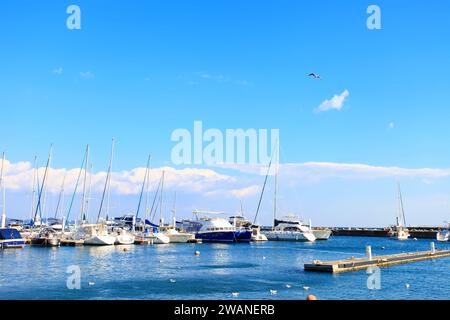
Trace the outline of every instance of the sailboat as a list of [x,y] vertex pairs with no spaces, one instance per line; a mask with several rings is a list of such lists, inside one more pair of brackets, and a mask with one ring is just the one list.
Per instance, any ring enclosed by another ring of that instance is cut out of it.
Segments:
[[101,201],[96,224],[84,224],[81,226],[81,230],[84,235],[84,245],[101,246],[114,245],[116,241],[116,236],[109,234],[108,229],[106,223],[101,223],[100,218],[102,211],[106,193],[108,191],[107,216],[109,209],[109,202],[110,182],[111,178],[112,164],[114,152],[114,138],[112,141],[111,154],[109,166],[104,188]]
[[[143,183],[142,184],[136,215],[133,219],[133,227],[135,235],[135,244],[141,245],[154,244],[166,244],[170,243],[170,239],[165,235],[158,232],[158,226],[151,223],[148,219],[153,210],[153,205],[151,210],[148,205],[149,201],[149,189],[150,171],[151,155],[149,155],[147,163],[146,170]],[[138,226],[137,223],[141,209],[142,199],[144,194],[144,190],[146,195],[145,202],[145,216],[142,222]],[[154,204],[160,188],[161,180],[155,195],[153,204]]]
[[391,229],[390,234],[391,237],[398,240],[405,240],[409,239],[410,236],[409,231],[406,227],[406,221],[403,202],[402,194],[400,184],[401,183],[397,182],[398,194],[398,213],[396,219],[396,225]]
[[[295,217],[290,216],[285,218],[284,220],[277,220],[277,214],[278,204],[277,200],[278,186],[278,173],[279,169],[278,166],[275,170],[273,209],[273,216],[274,226],[272,230],[262,232],[269,241],[287,241],[310,242],[317,241],[311,229],[303,225],[300,220]],[[274,157],[276,153],[273,151],[269,165],[259,202],[255,220],[257,218],[265,189]],[[279,155],[277,153],[278,159],[279,161]]]
[[6,228],[6,190],[5,175],[6,167],[5,169],[6,161],[6,154],[4,151],[3,153],[1,170],[0,179],[0,185],[2,189],[3,201],[1,220],[0,233],[0,249],[21,248],[25,247],[25,239],[23,239],[20,233],[17,229],[11,228]]
[[161,233],[166,236],[170,239],[170,243],[187,243],[195,240],[195,235],[191,233],[180,231],[176,229],[176,192],[175,195],[174,202],[174,206],[172,210],[173,218],[172,217],[173,225],[164,225],[162,217],[163,200],[164,184],[164,171],[163,173],[163,179],[161,191],[160,206],[160,211],[161,215],[160,222],[160,229],[159,227]]
[[61,241],[60,236],[57,231],[47,225],[43,221],[43,213],[46,213],[45,208],[45,204],[47,192],[47,185],[49,170],[51,164],[52,158],[52,153],[53,147],[51,144],[43,179],[41,184],[39,187],[39,179],[37,179],[38,183],[38,200],[32,225],[37,228],[34,232],[32,232],[30,241],[32,246],[52,247],[59,246]]

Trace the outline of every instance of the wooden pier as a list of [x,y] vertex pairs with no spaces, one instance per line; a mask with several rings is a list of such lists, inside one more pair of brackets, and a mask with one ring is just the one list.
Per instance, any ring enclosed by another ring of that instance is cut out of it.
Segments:
[[433,242],[431,251],[426,251],[410,253],[404,253],[371,257],[371,247],[367,248],[368,255],[363,258],[353,258],[341,260],[323,262],[315,260],[312,264],[305,264],[304,269],[306,271],[332,273],[339,273],[355,271],[366,269],[373,267],[386,267],[401,264],[420,261],[429,260],[447,257],[450,257],[450,250],[435,250]]

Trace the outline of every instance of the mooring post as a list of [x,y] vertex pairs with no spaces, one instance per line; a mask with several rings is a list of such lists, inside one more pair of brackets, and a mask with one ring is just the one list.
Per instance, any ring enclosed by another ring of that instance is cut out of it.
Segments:
[[366,256],[369,261],[372,261],[372,249],[370,245],[369,244],[366,248]]
[[435,243],[433,242],[431,242],[431,253],[434,254],[436,253]]

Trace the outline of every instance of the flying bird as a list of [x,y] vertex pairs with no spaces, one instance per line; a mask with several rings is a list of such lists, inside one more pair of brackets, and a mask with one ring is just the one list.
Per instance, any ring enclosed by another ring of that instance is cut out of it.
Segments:
[[308,74],[309,77],[319,80],[317,79],[321,79],[321,76],[319,74],[313,73]]

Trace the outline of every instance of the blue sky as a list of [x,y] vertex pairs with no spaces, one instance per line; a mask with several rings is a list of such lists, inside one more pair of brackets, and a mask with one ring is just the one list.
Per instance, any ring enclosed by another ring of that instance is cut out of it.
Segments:
[[[0,148],[7,149],[10,162],[31,161],[36,152],[43,166],[50,142],[55,144],[55,168],[74,168],[79,166],[86,143],[91,143],[96,170],[106,170],[111,136],[117,139],[116,171],[122,171],[144,166],[149,152],[154,156],[153,166],[170,166],[171,132],[178,128],[192,128],[194,120],[202,120],[206,128],[280,128],[283,163],[321,162],[366,164],[372,166],[408,168],[450,168],[450,152],[447,120],[450,116],[448,105],[450,37],[450,4],[446,1],[221,1],[38,1],[4,0],[0,12],[0,104],[2,116]],[[394,176],[362,182],[352,178],[326,179],[313,187],[304,185],[294,189],[306,199],[298,203],[294,190],[284,191],[285,207],[304,212],[324,224],[387,224],[395,209]],[[450,193],[450,183],[446,177],[431,181],[423,177],[408,178],[404,187],[410,193],[414,206],[411,214],[415,223],[441,223],[449,210],[446,193]],[[341,109],[318,113],[314,111],[321,103],[345,91],[350,92]],[[369,4],[378,4],[382,13],[382,30],[368,30],[366,9]],[[68,30],[66,8],[72,4],[80,6],[82,15],[81,30]],[[215,205],[229,211],[238,206],[196,197],[197,205],[180,195],[180,204],[189,208]],[[374,193],[380,206],[372,219],[359,218],[357,208],[369,206]],[[437,198],[444,199],[429,222],[419,210]],[[8,205],[22,213],[19,190],[9,193]],[[322,203],[324,198],[335,201],[333,206],[346,219],[339,219]],[[234,172],[229,174],[251,185],[261,184],[261,177],[245,178]],[[316,81],[305,76],[310,72],[320,73],[324,79]],[[133,199],[123,200],[122,212],[133,207]],[[254,196],[245,200],[249,209],[256,206]]]

